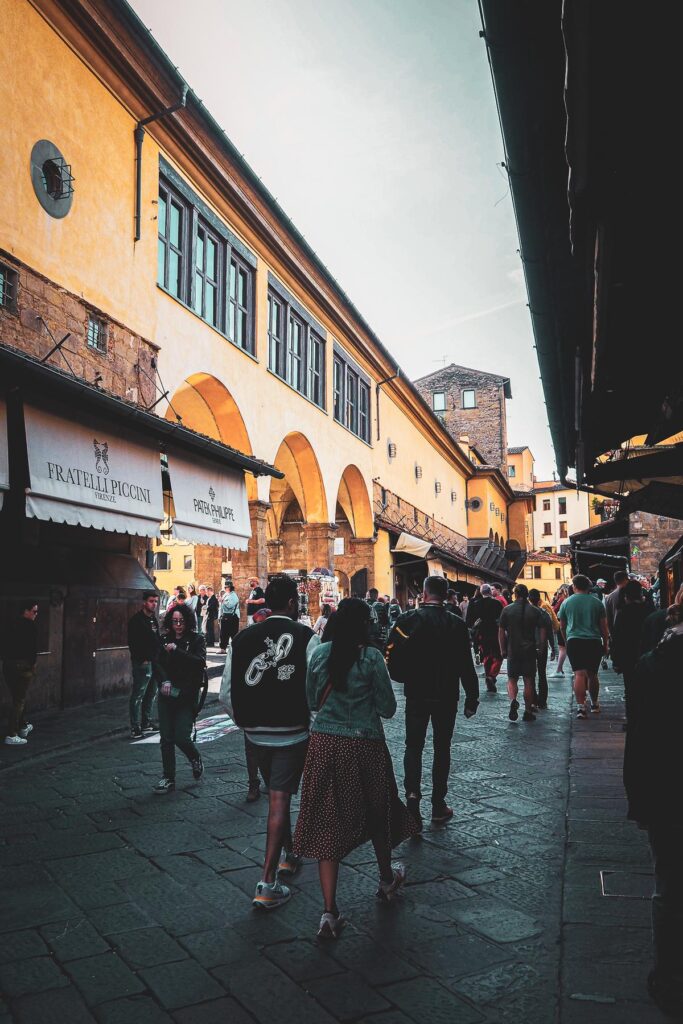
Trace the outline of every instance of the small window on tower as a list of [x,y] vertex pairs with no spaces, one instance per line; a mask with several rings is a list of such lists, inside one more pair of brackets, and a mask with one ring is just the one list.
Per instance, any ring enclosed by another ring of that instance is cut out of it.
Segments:
[[476,408],[476,393],[474,389],[465,389],[462,393],[462,405],[463,409],[471,409]]
[[98,317],[90,314],[88,318],[87,335],[87,346],[101,353],[106,352],[106,324]]

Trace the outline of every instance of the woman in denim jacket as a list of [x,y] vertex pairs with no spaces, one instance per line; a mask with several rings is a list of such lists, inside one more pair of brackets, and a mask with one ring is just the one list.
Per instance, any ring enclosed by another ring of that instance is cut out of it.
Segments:
[[385,901],[397,893],[406,878],[404,865],[391,862],[391,848],[417,832],[417,826],[400,800],[381,719],[394,717],[396,702],[382,653],[368,644],[370,609],[366,602],[353,598],[342,600],[334,617],[333,641],[322,643],[311,658],[307,678],[307,698],[314,715],[303,777],[301,803],[294,839],[294,853],[318,860],[324,906],[318,936],[337,939],[344,922],[335,901],[339,864],[351,851],[371,839],[381,874],[377,896]]

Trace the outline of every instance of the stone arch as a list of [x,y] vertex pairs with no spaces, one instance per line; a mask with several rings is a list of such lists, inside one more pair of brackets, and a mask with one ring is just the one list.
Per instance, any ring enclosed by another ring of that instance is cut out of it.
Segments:
[[[177,413],[186,427],[220,441],[247,455],[254,453],[244,420],[237,404],[227,387],[214,376],[201,372],[189,376],[178,388],[170,400],[165,419],[175,422]],[[257,497],[256,479],[249,473],[245,473],[248,498],[252,500]]]
[[372,536],[374,528],[372,506],[365,481],[359,469],[351,463],[345,469],[340,481],[337,494],[337,505],[340,506],[349,523],[354,537],[359,538],[368,538]]
[[494,533],[492,528],[490,528],[489,533],[489,543],[493,544],[494,542]]
[[271,506],[268,516],[268,535],[271,540],[278,538],[283,520],[292,503],[296,501],[304,523],[328,523],[327,500],[322,476],[316,455],[308,439],[302,433],[292,432],[285,437],[279,446],[274,464],[284,475],[284,479],[271,479],[269,499]]

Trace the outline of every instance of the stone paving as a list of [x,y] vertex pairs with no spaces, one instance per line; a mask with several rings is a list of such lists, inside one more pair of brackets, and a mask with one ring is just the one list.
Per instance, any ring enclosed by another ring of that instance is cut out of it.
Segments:
[[[602,716],[573,722],[569,678],[551,681],[550,709],[531,725],[508,723],[506,696],[484,696],[477,717],[457,722],[451,793],[456,818],[400,848],[410,875],[404,898],[386,906],[375,902],[376,870],[369,847],[354,851],[340,873],[339,902],[350,923],[336,944],[319,945],[314,938],[321,908],[316,865],[308,862],[295,880],[293,900],[272,916],[252,911],[249,899],[260,872],[267,801],[246,805],[242,734],[234,733],[202,746],[208,771],[197,785],[182,766],[175,794],[157,798],[150,792],[160,773],[157,746],[132,743],[120,736],[29,759],[12,750],[14,764],[0,774],[0,1023],[203,1024],[262,1022],[402,1024],[413,1022],[511,1024],[647,1024],[664,1019],[649,1005],[643,982],[650,960],[649,901],[651,871],[645,837],[625,819],[621,780],[623,690],[617,676],[605,673]],[[400,709],[386,731],[400,779],[403,727]]]

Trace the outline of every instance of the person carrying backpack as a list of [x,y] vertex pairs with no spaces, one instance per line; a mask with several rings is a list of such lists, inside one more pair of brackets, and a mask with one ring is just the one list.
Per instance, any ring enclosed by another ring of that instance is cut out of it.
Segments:
[[469,718],[476,713],[479,701],[479,686],[466,624],[446,608],[447,582],[442,576],[430,576],[424,581],[423,600],[419,608],[402,614],[391,631],[387,647],[388,667],[392,679],[404,684],[406,700],[406,745],[404,763],[406,800],[408,808],[421,829],[422,819],[420,811],[422,759],[428,725],[432,723],[434,753],[432,775],[432,822],[443,823],[453,816],[453,810],[446,803],[450,765],[450,750],[459,700],[459,689],[461,682],[465,692],[465,717]]

